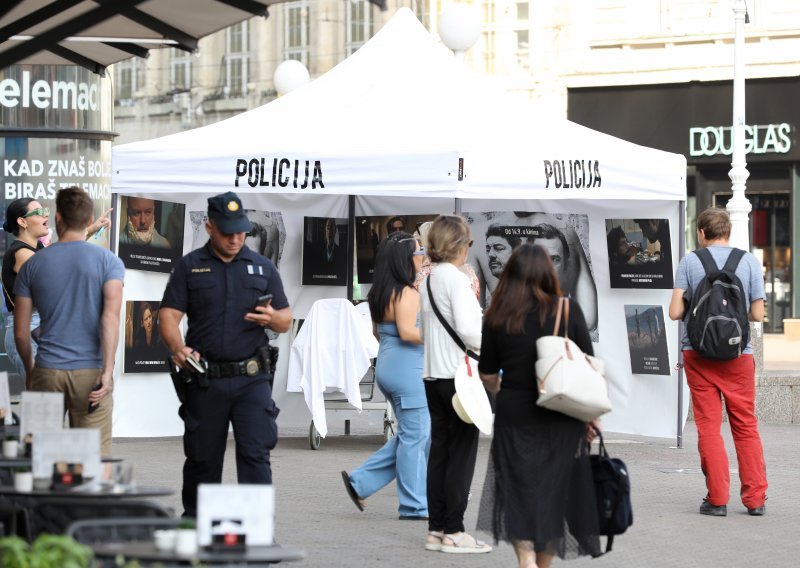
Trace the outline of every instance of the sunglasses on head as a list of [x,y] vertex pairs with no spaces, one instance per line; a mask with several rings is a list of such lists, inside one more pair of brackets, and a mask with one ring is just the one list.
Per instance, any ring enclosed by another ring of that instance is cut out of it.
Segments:
[[49,216],[50,212],[49,208],[45,207],[34,209],[22,216],[22,218],[27,218],[33,216],[41,216],[45,217]]

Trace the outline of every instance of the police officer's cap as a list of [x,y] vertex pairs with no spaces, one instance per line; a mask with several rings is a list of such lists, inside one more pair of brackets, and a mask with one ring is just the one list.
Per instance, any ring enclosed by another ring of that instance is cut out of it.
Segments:
[[233,233],[250,232],[252,228],[251,224],[246,216],[240,199],[234,192],[227,192],[226,193],[208,198],[208,215],[209,219],[213,220],[218,229],[223,233],[229,234]]

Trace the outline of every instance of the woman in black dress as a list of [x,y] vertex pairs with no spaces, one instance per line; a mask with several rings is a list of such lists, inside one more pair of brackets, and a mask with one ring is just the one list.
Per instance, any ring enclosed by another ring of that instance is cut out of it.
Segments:
[[[488,391],[497,394],[494,435],[478,520],[478,529],[493,533],[496,541],[505,540],[513,544],[521,568],[548,568],[555,554],[563,558],[600,554],[598,521],[586,440],[593,438],[593,430],[582,421],[537,406],[538,390],[535,376],[536,338],[552,333],[558,300],[561,295],[556,272],[546,251],[537,245],[523,244],[513,252],[503,272],[484,318],[479,373]],[[592,354],[592,344],[583,313],[575,302],[571,302],[568,335],[585,353]]]

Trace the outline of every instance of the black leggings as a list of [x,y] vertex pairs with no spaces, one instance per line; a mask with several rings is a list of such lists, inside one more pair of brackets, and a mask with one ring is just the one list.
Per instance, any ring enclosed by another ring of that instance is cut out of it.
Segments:
[[479,430],[474,425],[463,422],[458,416],[452,406],[452,398],[455,393],[454,379],[440,379],[425,382],[425,388],[431,420],[431,443],[427,474],[427,492],[429,515],[429,531],[443,531],[448,534],[464,531],[463,519],[476,462],[479,434]]

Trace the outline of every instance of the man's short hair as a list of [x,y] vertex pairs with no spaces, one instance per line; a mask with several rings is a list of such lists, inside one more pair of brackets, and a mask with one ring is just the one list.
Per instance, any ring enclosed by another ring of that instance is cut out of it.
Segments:
[[94,207],[91,199],[87,193],[79,187],[75,186],[59,190],[56,196],[56,210],[60,217],[62,223],[67,230],[85,230],[91,221]]
[[516,249],[522,242],[522,236],[510,234],[507,230],[508,226],[496,223],[492,223],[488,228],[486,232],[486,240],[490,237],[498,237],[502,238],[508,242],[512,249]]
[[539,239],[553,239],[558,238],[562,243],[564,254],[564,259],[565,263],[569,259],[570,251],[564,233],[551,224],[545,223],[534,226],[534,229],[538,229],[538,236],[530,239],[530,242],[534,243]]
[[698,215],[697,222],[697,230],[703,230],[706,240],[729,239],[732,227],[729,213],[725,209],[712,207],[705,210]]

